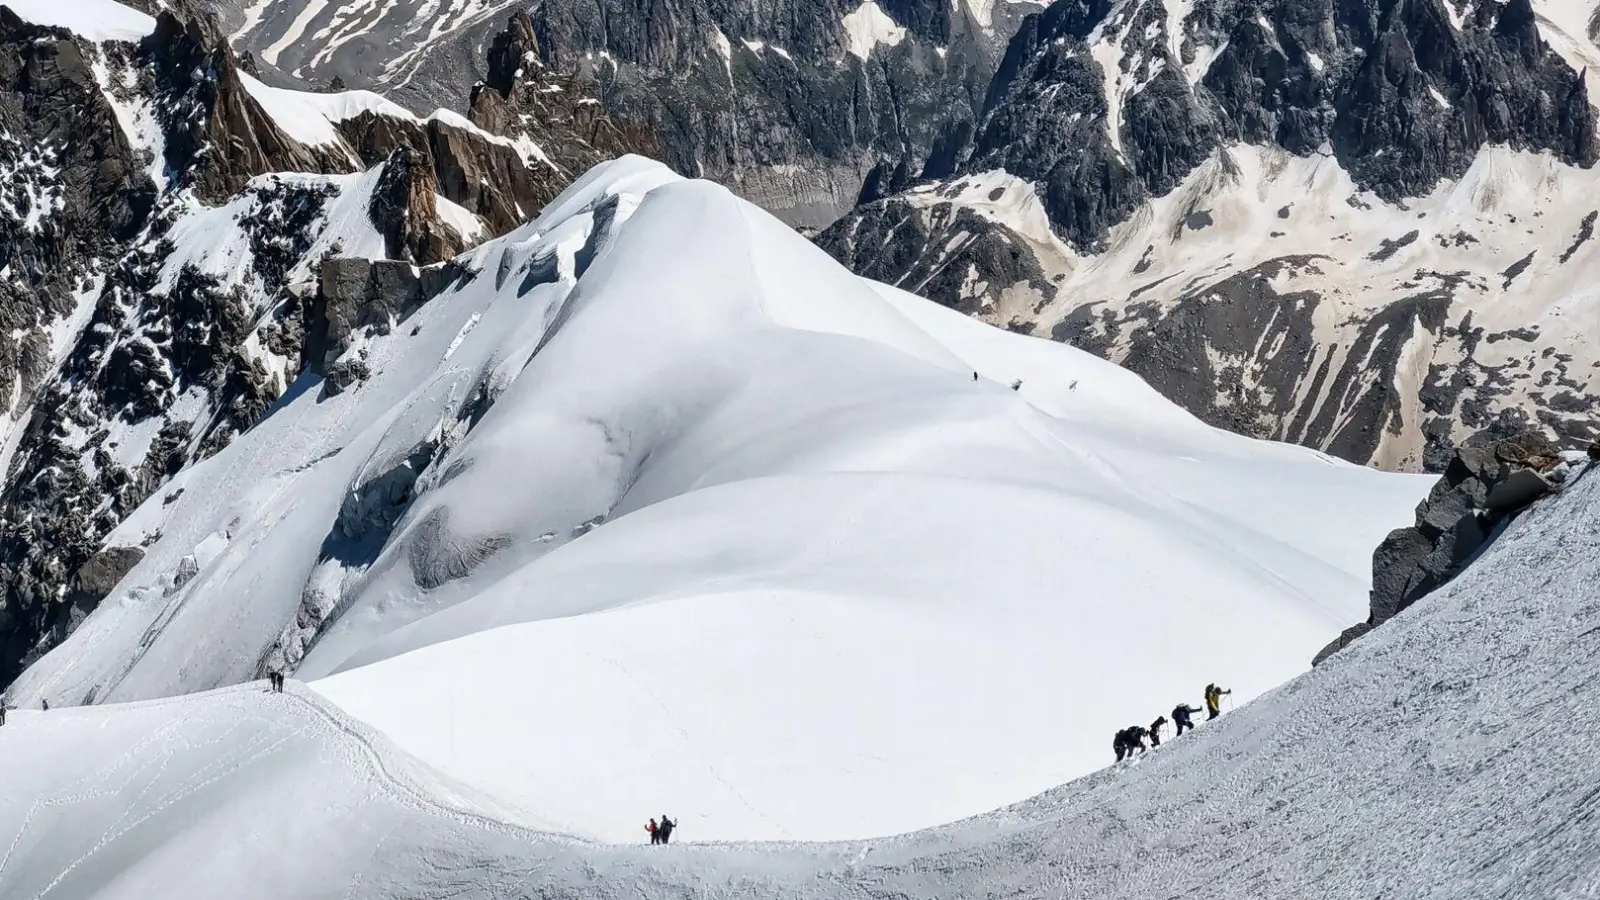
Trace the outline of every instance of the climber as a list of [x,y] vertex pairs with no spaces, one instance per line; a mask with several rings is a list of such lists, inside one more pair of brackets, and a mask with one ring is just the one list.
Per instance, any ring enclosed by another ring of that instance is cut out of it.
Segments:
[[661,844],[665,845],[669,843],[672,832],[677,824],[664,814],[660,820],[658,831]]
[[1164,717],[1159,716],[1151,725],[1149,729],[1149,734],[1152,747],[1159,746],[1161,741],[1160,736],[1160,730],[1168,720]]
[[1127,729],[1128,741],[1128,750],[1130,757],[1136,748],[1141,754],[1147,749],[1144,742],[1147,732],[1142,726],[1131,726]]
[[49,704],[47,699],[41,699],[41,711],[49,711]]
[[272,669],[268,671],[270,685],[272,692],[279,693],[283,692],[284,680],[284,675],[276,669]]
[[979,379],[979,373],[976,371],[974,371],[972,380],[976,383]]
[[1142,753],[1146,750],[1143,740],[1146,730],[1139,726],[1132,726],[1117,732],[1114,741],[1114,749],[1118,752],[1117,761],[1131,757],[1136,749]]
[[1221,696],[1232,694],[1230,690],[1224,690],[1213,684],[1209,684],[1206,689],[1205,700],[1208,713],[1208,720],[1217,718],[1220,714]]
[[657,845],[661,843],[660,834],[656,819],[650,818],[645,828],[650,837],[650,844]]
[[1186,729],[1191,731],[1194,727],[1190,716],[1200,711],[1191,707],[1186,703],[1181,703],[1172,710],[1172,719],[1176,727],[1176,734],[1181,735]]
[[0,726],[3,726],[5,724],[6,714],[6,708],[3,703],[0,703]]

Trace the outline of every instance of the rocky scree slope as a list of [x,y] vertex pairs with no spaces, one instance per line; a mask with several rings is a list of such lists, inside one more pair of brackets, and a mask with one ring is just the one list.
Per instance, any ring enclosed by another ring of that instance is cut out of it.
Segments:
[[1351,460],[1399,468],[1442,470],[1456,442],[1485,427],[1507,435],[1533,423],[1579,438],[1591,437],[1597,354],[1591,337],[1600,317],[1583,276],[1595,263],[1596,114],[1587,67],[1600,59],[1589,24],[1594,4],[1431,0],[1062,0],[1026,22],[1008,47],[974,130],[960,143],[928,155],[909,189],[882,191],[818,238],[822,246],[852,268],[1005,326],[1070,342],[1121,362],[1208,422],[1253,435],[1299,442]]
[[[607,151],[574,134],[549,146],[492,135],[448,113],[421,119],[369,93],[310,95],[269,88],[243,70],[211,24],[168,12],[148,20],[106,0],[85,0],[85,6],[22,5],[37,24],[0,5],[0,282],[0,396],[5,480],[0,495],[0,685],[67,634],[139,557],[138,547],[95,557],[100,538],[176,471],[215,452],[255,421],[294,382],[304,363],[306,334],[326,312],[315,298],[316,266],[328,255],[353,255],[423,264],[443,259],[524,219]],[[145,24],[135,33],[87,38],[59,24],[90,31],[131,16]],[[517,80],[504,85],[508,95],[530,89]]]
[[823,2],[700,0],[547,0],[537,4],[491,0],[452,4],[399,0],[354,5],[292,0],[216,0],[239,48],[290,77],[371,87],[418,111],[460,98],[477,79],[485,49],[509,12],[531,16],[539,63],[576,74],[613,117],[660,134],[665,160],[681,173],[722,182],[793,224],[821,227],[854,206],[865,178],[881,179],[909,165],[914,170],[948,130],[969,130],[1007,41],[1026,15],[1044,5],[1031,0],[828,0]]

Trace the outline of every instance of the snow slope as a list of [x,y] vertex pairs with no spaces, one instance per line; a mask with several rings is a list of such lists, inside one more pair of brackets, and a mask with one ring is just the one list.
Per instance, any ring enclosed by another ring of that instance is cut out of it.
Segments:
[[[1467,573],[1314,671],[1131,764],[1111,767],[1013,806],[942,828],[873,841],[802,845],[604,846],[544,836],[495,821],[509,811],[431,771],[307,692],[274,696],[246,687],[169,700],[97,708],[14,712],[0,740],[0,895],[95,900],[162,895],[420,900],[442,896],[584,898],[696,895],[735,898],[947,898],[981,896],[1166,897],[1464,898],[1589,896],[1600,883],[1597,740],[1586,722],[1600,681],[1600,557],[1600,479],[1591,471],[1563,495],[1528,512]],[[691,839],[697,824],[692,811],[674,809]]]
[[643,804],[691,811],[696,838],[828,839],[905,831],[1015,801],[1103,764],[1111,731],[1169,709],[1215,678],[1248,699],[1304,669],[1312,653],[1364,611],[1370,548],[1407,516],[1429,481],[1353,467],[1303,449],[1255,442],[1202,426],[1124,370],[1062,345],[1009,335],[846,272],[778,221],[708,183],[680,180],[655,163],[630,158],[592,170],[529,225],[463,258],[477,274],[380,336],[356,336],[370,378],[331,398],[305,380],[254,430],[176,480],[123,523],[109,543],[147,546],[146,557],[74,635],[21,678],[10,696],[24,705],[138,700],[237,684],[282,660],[338,705],[435,768],[560,830],[603,840],[634,840]]
[[22,20],[36,24],[67,29],[93,42],[116,41],[138,42],[155,30],[155,20],[151,16],[113,0],[5,0],[3,5],[11,9]]

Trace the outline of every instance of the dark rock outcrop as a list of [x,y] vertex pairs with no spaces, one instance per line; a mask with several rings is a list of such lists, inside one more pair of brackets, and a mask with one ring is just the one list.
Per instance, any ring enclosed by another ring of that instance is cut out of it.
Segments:
[[369,203],[369,217],[385,240],[386,255],[393,259],[413,260],[420,264],[439,262],[460,253],[467,245],[465,238],[440,220],[437,208],[438,187],[433,168],[427,165],[427,159],[407,146],[396,147],[385,163],[380,178]]
[[422,284],[417,271],[408,263],[392,260],[373,261],[359,258],[342,258],[327,260],[321,267],[318,291],[312,301],[308,321],[304,360],[305,368],[313,374],[324,377],[324,393],[330,396],[343,391],[367,373],[362,359],[344,358],[359,330],[368,329],[371,333],[382,335],[417,309],[423,301]]
[[1541,432],[1527,431],[1502,440],[1486,432],[1465,440],[1429,494],[1417,508],[1415,525],[1392,531],[1374,551],[1369,619],[1348,629],[1315,656],[1314,666],[1454,578],[1495,536],[1509,519],[1561,485],[1566,475],[1557,445]]
[[155,107],[163,122],[165,163],[169,170],[184,174],[186,182],[205,202],[220,203],[240,191],[251,177],[275,171],[331,172],[351,171],[351,162],[335,149],[304,146],[287,135],[245,88],[235,57],[207,20],[199,16],[184,18],[166,10],[158,16],[155,31],[139,46],[162,100]]
[[67,630],[71,630],[88,615],[144,557],[144,551],[136,547],[109,547],[97,553],[75,572],[68,586],[65,602],[71,609]]
[[897,197],[850,218],[850,228],[829,229],[815,239],[819,246],[860,275],[889,283],[914,293],[941,296],[950,307],[972,315],[984,315],[1003,301],[1008,290],[1020,288],[1031,296],[1048,295],[1054,288],[1031,243],[1008,227],[985,218],[936,194],[914,204],[904,198]]

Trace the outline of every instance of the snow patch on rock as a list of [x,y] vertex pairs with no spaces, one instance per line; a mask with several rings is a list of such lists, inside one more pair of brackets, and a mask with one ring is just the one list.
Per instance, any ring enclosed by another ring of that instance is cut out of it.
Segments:
[[874,48],[881,45],[891,47],[898,45],[906,36],[908,30],[899,25],[873,0],[865,0],[858,8],[843,17],[842,22],[846,30],[847,51],[864,61],[869,58]]

